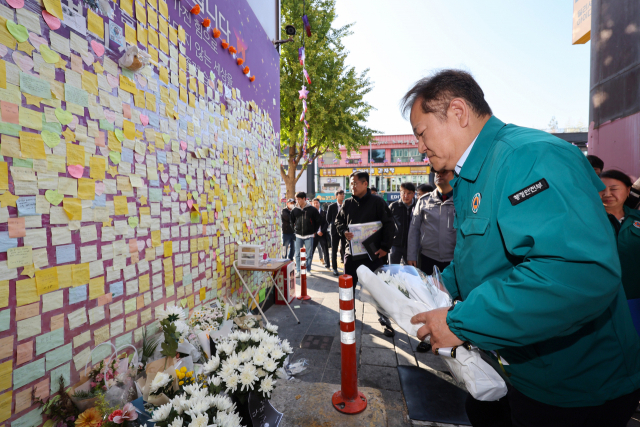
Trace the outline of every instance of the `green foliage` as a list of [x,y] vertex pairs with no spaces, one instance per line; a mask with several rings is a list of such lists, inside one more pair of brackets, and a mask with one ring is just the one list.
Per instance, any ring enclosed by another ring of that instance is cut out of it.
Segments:
[[[288,159],[288,171],[281,167],[281,174],[287,185],[287,197],[293,197],[293,188],[302,171],[296,176],[296,167],[302,160],[302,169],[329,149],[339,156],[339,146],[345,146],[348,151],[354,150],[358,151],[360,146],[368,144],[375,132],[364,124],[373,108],[363,97],[372,90],[372,84],[367,76],[368,69],[360,73],[346,63],[348,53],[341,40],[351,34],[351,24],[338,28],[331,27],[336,16],[335,6],[336,0],[307,0],[306,11],[312,30],[312,37],[304,36],[306,48],[306,68],[313,84],[308,85],[302,74],[302,67],[298,59],[298,49],[302,44],[304,29],[302,22],[303,2],[295,0],[282,0],[281,16],[283,25],[292,24],[299,30],[293,41],[281,46],[281,89],[281,147]],[[302,159],[302,149],[304,141],[303,122],[299,121],[303,106],[298,92],[303,84],[309,89],[307,119],[309,123],[308,161]]]
[[68,427],[74,427],[74,421],[80,413],[71,400],[65,389],[65,381],[62,375],[58,378],[58,394],[43,400],[35,395],[36,392],[35,387],[32,393],[32,401],[38,405],[42,412],[48,419],[45,425],[65,425]]
[[143,332],[142,346],[141,353],[142,354],[141,359],[141,363],[145,363],[152,357],[156,350],[160,340],[149,337],[146,327]]
[[175,357],[178,349],[178,343],[179,337],[178,337],[175,324],[168,319],[163,319],[160,323],[162,327],[164,334],[165,341],[161,345],[162,350],[161,354],[167,357]]

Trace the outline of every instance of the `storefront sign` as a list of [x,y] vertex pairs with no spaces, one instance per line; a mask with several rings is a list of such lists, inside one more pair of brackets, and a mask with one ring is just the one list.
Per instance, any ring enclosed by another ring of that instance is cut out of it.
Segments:
[[573,17],[572,44],[584,44],[590,40],[591,26],[591,0],[574,0]]
[[390,203],[400,200],[400,193],[398,192],[387,192],[386,195],[387,197],[387,201]]
[[352,173],[360,170],[361,171],[369,172],[372,176],[389,176],[412,175],[428,175],[431,171],[431,167],[427,165],[423,166],[411,166],[389,167],[372,167],[371,171],[367,168],[320,168],[320,176],[348,176]]

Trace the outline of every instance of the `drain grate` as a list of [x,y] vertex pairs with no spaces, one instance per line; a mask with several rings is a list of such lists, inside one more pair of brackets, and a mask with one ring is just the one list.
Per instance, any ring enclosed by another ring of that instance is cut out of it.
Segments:
[[306,335],[302,341],[300,347],[305,349],[324,350],[330,350],[334,337],[332,336],[308,335]]

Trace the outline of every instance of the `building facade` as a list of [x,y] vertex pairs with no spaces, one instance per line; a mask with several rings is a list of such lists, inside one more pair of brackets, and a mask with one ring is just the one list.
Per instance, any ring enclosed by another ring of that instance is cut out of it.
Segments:
[[432,170],[426,155],[418,153],[418,142],[414,135],[380,135],[374,137],[374,141],[368,146],[361,147],[360,151],[348,153],[344,147],[340,149],[340,158],[333,153],[326,153],[318,160],[319,176],[319,186],[318,197],[327,202],[335,200],[334,193],[339,188],[349,190],[349,175],[356,170],[363,170],[370,173],[370,187],[376,187],[383,198],[389,202],[393,202],[399,198],[400,186],[403,182],[411,182],[417,185],[425,183],[433,184]]

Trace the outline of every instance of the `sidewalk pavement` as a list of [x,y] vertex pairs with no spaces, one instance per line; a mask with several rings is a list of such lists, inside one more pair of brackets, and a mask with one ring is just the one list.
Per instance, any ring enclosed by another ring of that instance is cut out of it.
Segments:
[[[284,386],[277,387],[271,400],[277,409],[286,411],[281,426],[316,425],[328,426],[349,425],[363,425],[397,427],[412,426],[428,426],[455,427],[449,424],[429,423],[410,420],[401,388],[397,369],[397,365],[411,365],[421,367],[450,382],[455,384],[447,371],[445,363],[432,353],[422,353],[415,351],[419,342],[400,331],[392,338],[384,337],[375,308],[359,300],[359,290],[356,294],[356,345],[358,361],[358,386],[372,391],[368,409],[359,415],[343,415],[331,407],[331,390],[338,390],[341,382],[341,357],[339,317],[338,278],[318,262],[312,265],[313,274],[307,276],[308,295],[313,299],[308,301],[296,300],[291,304],[301,323],[298,325],[286,305],[273,305],[265,314],[269,322],[279,325],[279,337],[289,340],[295,351],[290,360],[295,361],[304,358],[309,363],[307,368]],[[384,413],[381,418],[379,413],[380,405]],[[297,292],[299,296],[300,288],[298,278]],[[326,399],[326,407],[319,407]],[[327,389],[327,384],[335,386]]]

